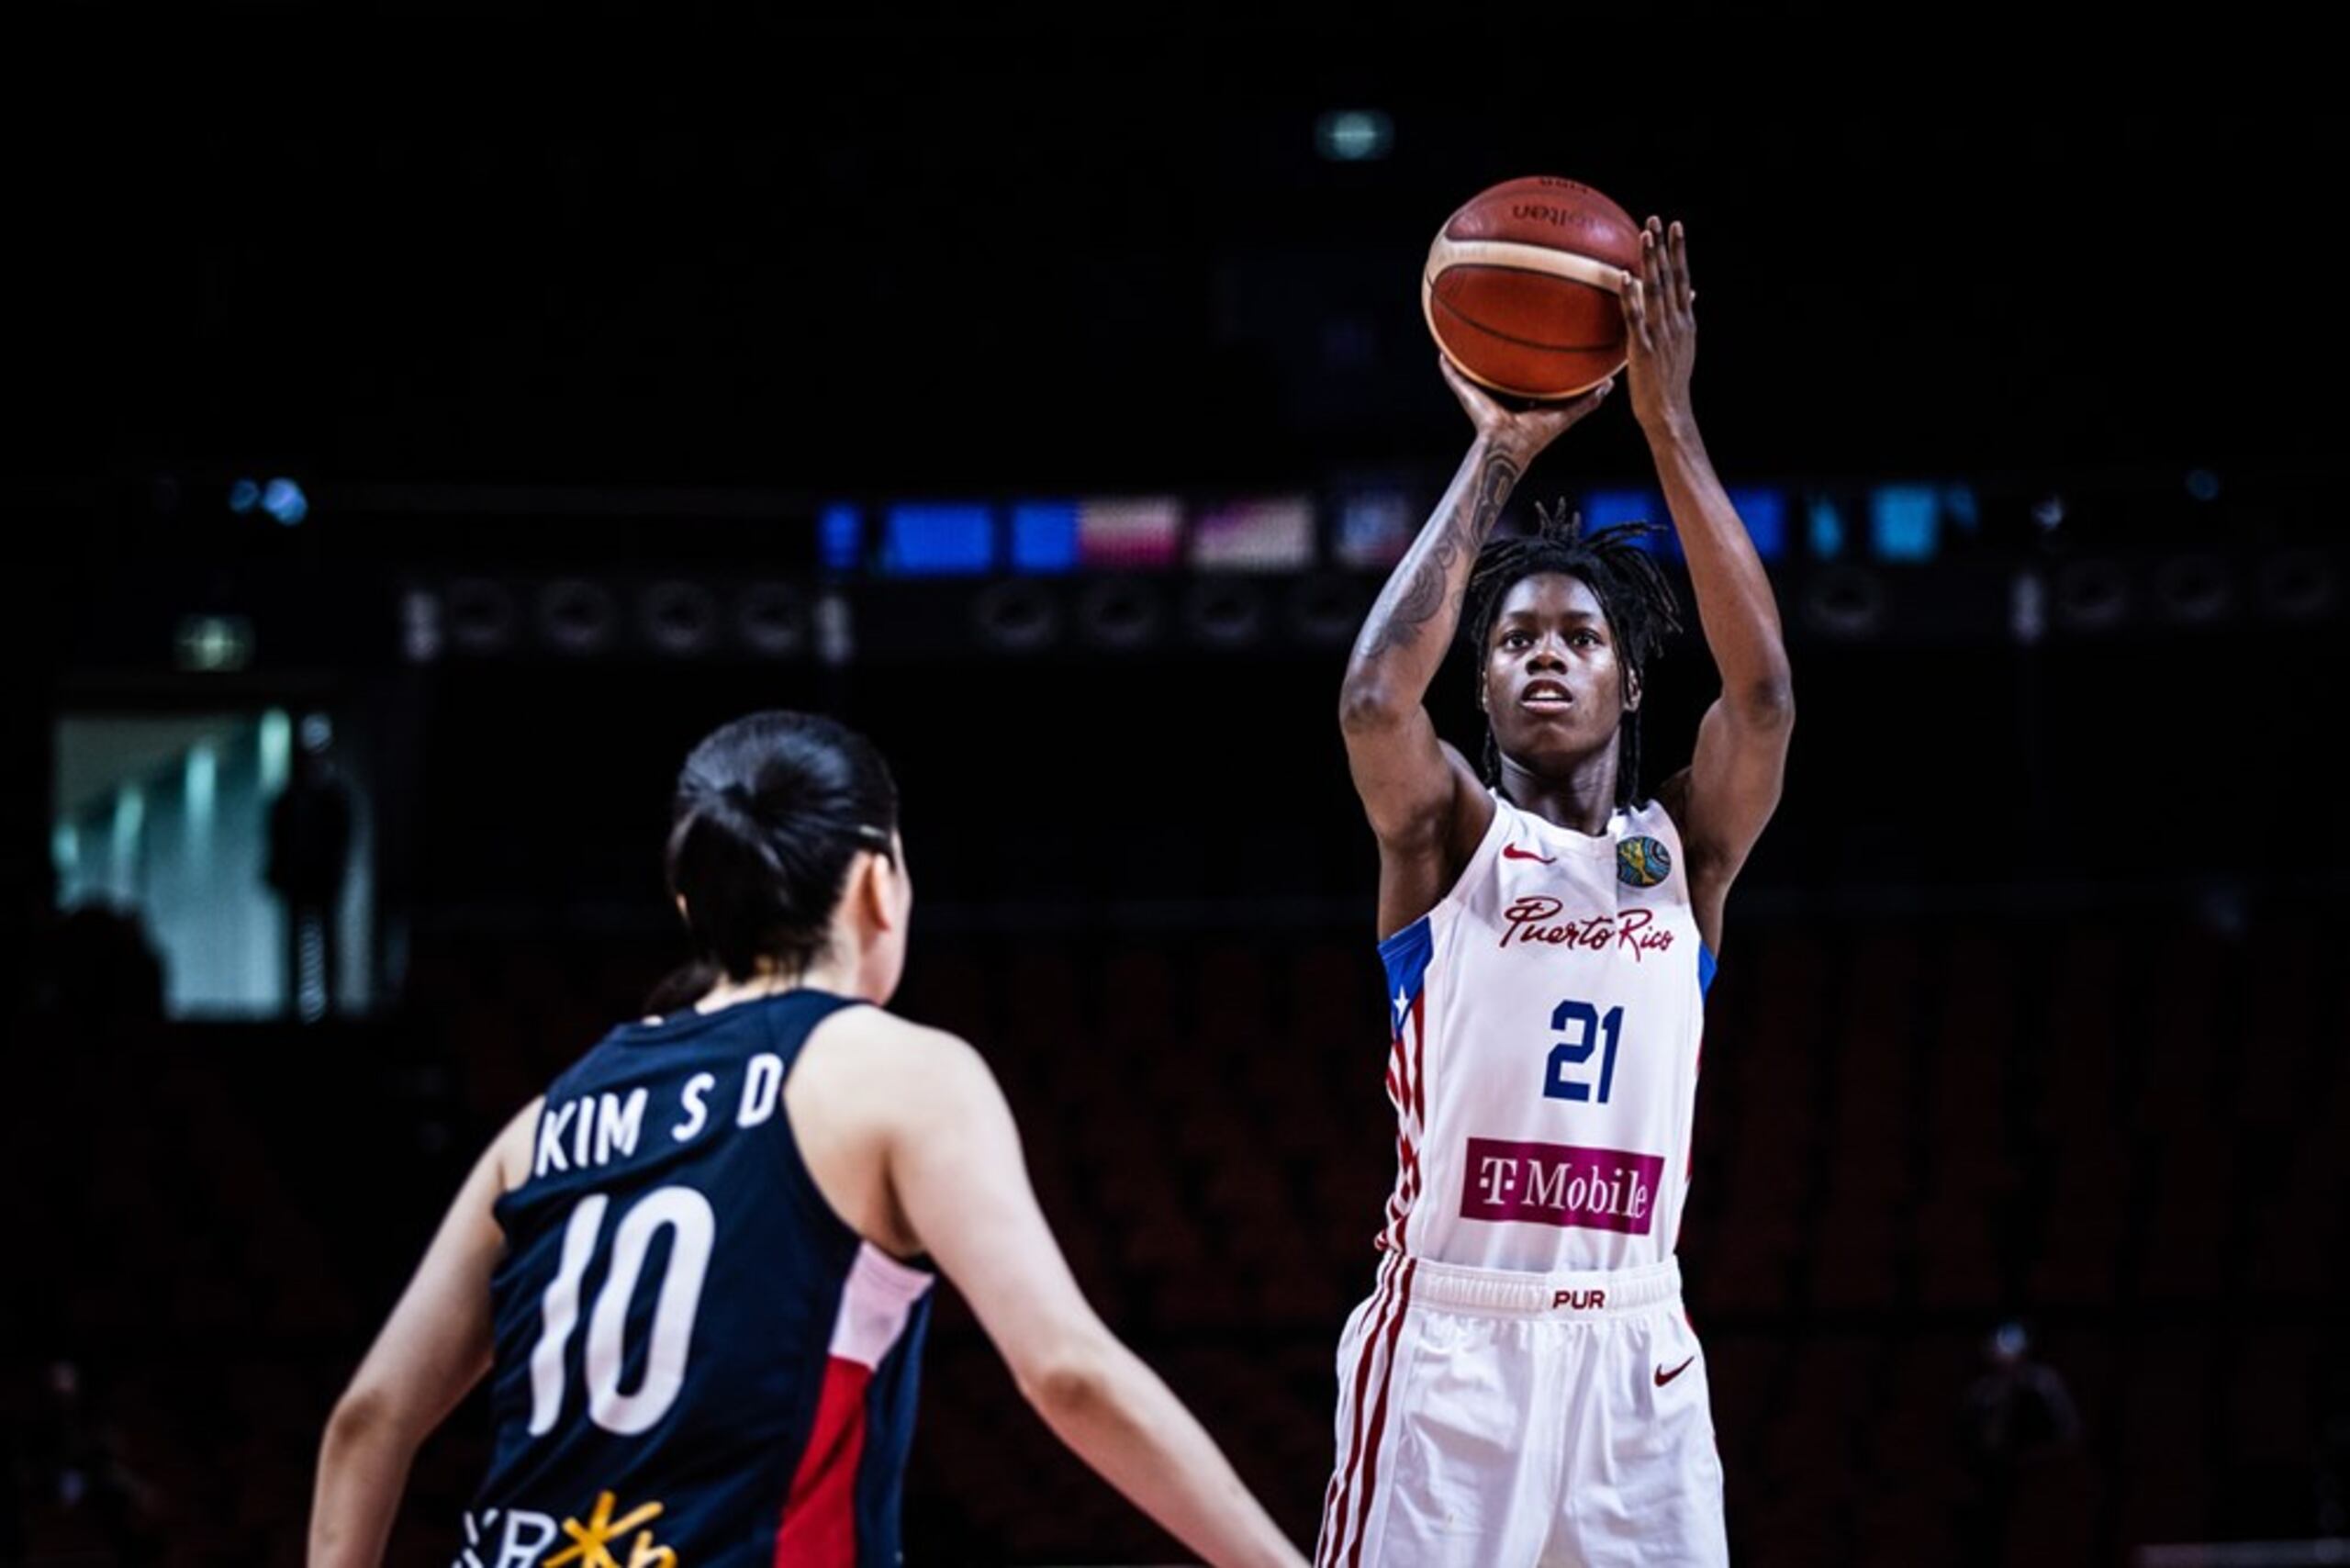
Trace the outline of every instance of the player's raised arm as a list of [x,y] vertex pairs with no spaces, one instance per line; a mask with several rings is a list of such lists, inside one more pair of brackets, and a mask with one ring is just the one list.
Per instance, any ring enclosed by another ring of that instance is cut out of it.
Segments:
[[934,1031],[912,1030],[891,1020],[892,1051],[904,1057],[891,1111],[888,1166],[895,1201],[916,1237],[966,1297],[1029,1402],[1060,1439],[1133,1502],[1211,1563],[1304,1566],[1304,1557],[1281,1535],[1205,1431],[1164,1383],[1110,1332],[1085,1301],[1035,1200],[1012,1114],[986,1066],[967,1044]]
[[1773,588],[1750,537],[1709,462],[1691,407],[1689,389],[1695,348],[1693,288],[1683,227],[1651,218],[1643,232],[1640,271],[1624,275],[1632,408],[1648,441],[1686,559],[1705,640],[1722,679],[1722,690],[1701,722],[1692,765],[1660,792],[1675,817],[1690,860],[1691,890],[1701,934],[1718,952],[1723,896],[1779,801],[1794,715],[1791,677]]
[[1518,412],[1505,409],[1439,357],[1439,369],[1475,426],[1475,439],[1447,491],[1382,590],[1352,650],[1342,688],[1339,712],[1354,781],[1382,852],[1379,927],[1382,937],[1423,914],[1448,889],[1489,823],[1492,805],[1465,760],[1439,741],[1423,701],[1451,642],[1476,557],[1527,466],[1560,434],[1598,407],[1613,386],[1612,379],[1575,401]]

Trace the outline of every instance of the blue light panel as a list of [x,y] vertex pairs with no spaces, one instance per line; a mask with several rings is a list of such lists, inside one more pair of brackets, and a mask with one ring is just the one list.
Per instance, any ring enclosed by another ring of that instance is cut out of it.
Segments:
[[827,570],[854,571],[863,565],[863,521],[857,507],[837,501],[822,508],[818,516],[819,559]]
[[1807,509],[1807,529],[1811,551],[1816,557],[1824,560],[1834,559],[1841,554],[1844,541],[1844,526],[1840,511],[1832,500],[1823,496],[1812,498]]
[[882,564],[885,574],[901,576],[984,574],[995,566],[993,520],[987,505],[973,503],[901,503],[890,506],[884,517]]
[[1014,572],[1029,575],[1060,574],[1074,570],[1079,561],[1079,508],[1074,501],[1022,501],[1013,503],[1011,511],[1011,566]]
[[1872,548],[1877,556],[1886,561],[1924,562],[1932,559],[1938,549],[1940,498],[1932,487],[1921,486],[1877,487],[1870,495]]
[[1661,496],[1646,488],[1591,491],[1583,502],[1583,526],[1586,536],[1608,526],[1629,521],[1649,521],[1665,527],[1665,537],[1652,535],[1640,540],[1640,547],[1653,554],[1677,554],[1677,542],[1672,541],[1669,517]]

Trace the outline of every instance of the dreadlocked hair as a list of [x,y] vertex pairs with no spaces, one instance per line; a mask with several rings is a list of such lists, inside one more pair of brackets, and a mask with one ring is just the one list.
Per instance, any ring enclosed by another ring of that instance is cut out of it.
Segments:
[[[1490,539],[1480,552],[1469,586],[1469,633],[1478,654],[1476,670],[1482,694],[1487,644],[1498,612],[1512,586],[1529,576],[1554,573],[1571,576],[1583,582],[1597,599],[1612,632],[1628,697],[1650,660],[1682,626],[1675,597],[1655,557],[1641,547],[1641,541],[1666,531],[1644,521],[1615,524],[1585,535],[1579,512],[1572,515],[1563,498],[1554,509],[1537,504],[1538,524],[1533,533]],[[1616,804],[1628,807],[1638,800],[1640,762],[1639,710],[1625,712],[1618,734]],[[1489,721],[1483,748],[1483,768],[1488,784],[1500,784],[1500,756]]]

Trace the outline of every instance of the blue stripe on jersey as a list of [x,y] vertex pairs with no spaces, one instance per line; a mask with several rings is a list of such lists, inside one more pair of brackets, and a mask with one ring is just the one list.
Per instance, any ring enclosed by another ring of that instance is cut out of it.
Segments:
[[1432,957],[1432,928],[1429,917],[1426,915],[1393,934],[1378,945],[1386,975],[1391,1027],[1399,1027],[1411,1002],[1422,993],[1427,970]]
[[1711,949],[1701,941],[1699,950],[1699,975],[1701,997],[1707,993],[1717,972],[1717,960]]

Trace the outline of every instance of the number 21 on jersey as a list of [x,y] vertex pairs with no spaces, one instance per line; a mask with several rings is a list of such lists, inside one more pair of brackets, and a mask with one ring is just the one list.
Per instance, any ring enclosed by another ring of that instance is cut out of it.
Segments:
[[[1550,1051],[1542,1090],[1545,1097],[1605,1104],[1609,1099],[1623,1017],[1622,1006],[1612,1007],[1603,1016],[1592,1003],[1567,999],[1557,1005],[1551,1019],[1552,1031],[1572,1036],[1558,1040]],[[1595,1085],[1569,1070],[1584,1068],[1596,1050],[1602,1057]]]

